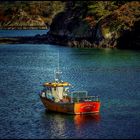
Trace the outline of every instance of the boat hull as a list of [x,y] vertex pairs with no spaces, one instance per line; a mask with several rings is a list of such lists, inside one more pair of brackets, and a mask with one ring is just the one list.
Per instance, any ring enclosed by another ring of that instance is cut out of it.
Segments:
[[95,113],[99,113],[100,107],[100,101],[87,101],[81,102],[69,103],[71,102],[67,103],[61,102],[57,103],[52,101],[51,100],[44,97],[42,97],[40,96],[42,102],[46,108],[47,110],[52,111],[64,113],[71,114],[84,114]]

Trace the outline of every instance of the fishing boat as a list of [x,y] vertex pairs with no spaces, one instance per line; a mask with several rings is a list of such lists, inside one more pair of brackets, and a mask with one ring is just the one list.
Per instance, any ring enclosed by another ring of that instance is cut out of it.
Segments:
[[48,111],[53,111],[61,113],[74,114],[80,114],[99,113],[100,109],[100,100],[98,96],[89,96],[87,91],[70,91],[70,89],[72,86],[70,83],[65,81],[65,82],[61,80],[61,75],[62,73],[59,68],[59,64],[58,67],[54,72],[54,80],[51,82],[47,82],[43,83],[43,88],[39,95],[41,100],[45,107]]

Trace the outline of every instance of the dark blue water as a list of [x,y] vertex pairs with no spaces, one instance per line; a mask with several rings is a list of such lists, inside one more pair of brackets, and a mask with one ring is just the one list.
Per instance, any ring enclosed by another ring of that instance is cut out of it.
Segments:
[[[24,44],[18,45],[0,45],[0,119],[0,138],[17,138],[15,139],[24,138],[40,139],[43,138],[75,138],[86,139],[91,138],[99,139],[103,138],[107,139],[114,138],[125,138],[132,139],[140,138],[140,64],[140,52],[130,51],[124,51],[105,49],[100,50],[96,49],[87,49],[69,48],[61,46],[49,45],[40,45]],[[62,79],[68,81],[74,85],[74,90],[87,90],[90,95],[99,95],[101,100],[101,107],[100,114],[96,116],[87,115],[83,116],[75,115],[68,115],[46,112],[44,107],[38,95],[38,94],[42,88],[42,83],[53,80],[53,72],[57,65],[58,48],[60,53],[60,66],[63,73]]]
[[39,35],[45,34],[49,31],[47,30],[0,30],[0,37],[12,37],[25,36],[33,36],[37,34],[41,34]]

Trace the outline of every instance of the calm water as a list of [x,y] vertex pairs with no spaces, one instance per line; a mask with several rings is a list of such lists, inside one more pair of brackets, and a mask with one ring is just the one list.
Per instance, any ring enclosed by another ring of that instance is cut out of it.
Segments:
[[[34,139],[49,138],[78,138],[83,139],[94,138],[98,139],[103,138],[107,139],[112,138],[134,138],[132,139],[140,138],[140,64],[140,52],[130,51],[124,51],[104,49],[103,50],[93,49],[85,49],[69,48],[61,46],[49,45],[40,45],[24,44],[18,45],[0,45],[0,96],[1,94],[0,103],[0,138],[14,138],[18,139],[23,138],[30,138]],[[101,100],[101,106],[100,115],[96,116],[88,115],[83,116],[79,115],[66,115],[46,112],[44,107],[38,95],[38,94],[42,88],[42,83],[53,80],[53,72],[57,65],[57,55],[59,49],[60,55],[60,66],[63,72],[62,79],[68,81],[73,84],[75,90],[87,90],[90,95],[99,95]]]
[[39,35],[45,34],[49,31],[47,30],[0,30],[0,37],[11,37],[24,36],[33,36],[37,34],[41,34]]

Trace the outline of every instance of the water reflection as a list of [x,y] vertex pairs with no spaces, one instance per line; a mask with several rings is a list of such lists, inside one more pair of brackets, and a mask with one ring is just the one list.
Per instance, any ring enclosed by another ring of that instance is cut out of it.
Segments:
[[74,118],[75,125],[79,127],[85,125],[83,124],[94,122],[98,123],[99,122],[101,118],[100,114],[89,114],[85,115],[75,115]]
[[[47,130],[49,130],[49,133],[48,131],[50,138],[54,138],[52,139],[57,138],[57,139],[60,138],[65,138],[67,133],[67,136],[69,132],[70,134],[69,128],[71,123],[72,124],[73,124],[73,120],[71,115],[63,114],[50,111],[48,111],[46,110],[44,115],[46,116],[44,117],[43,118],[44,122],[46,122],[47,126]],[[49,124],[48,122],[49,120]],[[70,121],[70,125],[69,123]]]
[[76,136],[79,140],[79,138],[84,138],[82,137],[87,138],[92,138],[92,134],[97,132],[98,130],[99,132],[99,126],[100,122],[99,124],[101,118],[100,114],[85,114],[83,115],[76,115],[74,116],[74,120],[75,130]]
[[[61,136],[65,136],[64,135],[69,127],[70,124],[76,128],[81,128],[85,125],[92,124],[97,124],[101,119],[101,115],[99,114],[91,114],[79,115],[75,115],[65,114],[59,113],[48,111],[46,109],[45,113],[45,117],[46,115],[45,119],[50,118],[51,118],[50,126],[49,127],[51,131],[52,129],[53,133],[57,130],[57,135]],[[55,135],[56,137],[56,132]]]

